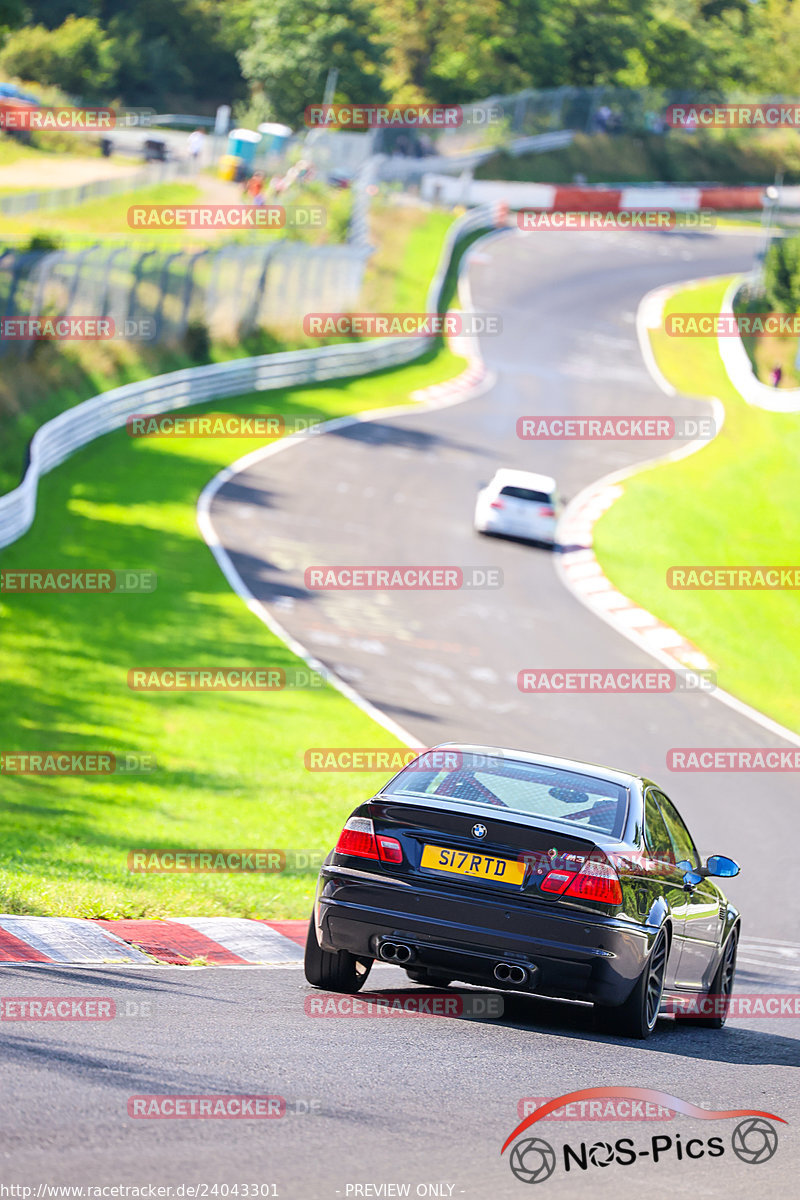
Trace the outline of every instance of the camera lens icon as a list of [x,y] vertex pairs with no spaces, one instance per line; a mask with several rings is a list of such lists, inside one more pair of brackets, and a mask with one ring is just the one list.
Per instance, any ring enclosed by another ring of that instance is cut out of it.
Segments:
[[513,1173],[520,1181],[527,1183],[536,1183],[544,1181],[550,1177],[555,1170],[556,1160],[555,1151],[549,1143],[539,1138],[530,1138],[519,1142],[513,1147],[510,1157],[510,1166]]
[[614,1151],[613,1147],[609,1143],[601,1142],[597,1142],[589,1149],[589,1158],[593,1165],[603,1167],[607,1166],[613,1161]]
[[777,1133],[773,1125],[760,1117],[753,1117],[742,1121],[737,1125],[732,1135],[731,1143],[733,1151],[739,1159],[748,1164],[760,1164],[772,1158],[777,1149]]

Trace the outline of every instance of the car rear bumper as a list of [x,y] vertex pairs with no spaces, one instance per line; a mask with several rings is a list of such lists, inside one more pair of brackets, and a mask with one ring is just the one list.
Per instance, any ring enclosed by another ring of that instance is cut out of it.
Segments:
[[632,924],[629,920],[579,912],[569,913],[546,911],[551,907],[506,896],[488,898],[480,895],[459,896],[382,878],[370,873],[326,864],[321,871],[315,913],[318,940],[324,950],[345,950],[362,957],[378,958],[382,941],[401,943],[412,948],[414,965],[442,970],[453,977],[498,986],[493,970],[499,962],[516,964],[526,969],[527,981],[520,989],[543,995],[615,1005],[625,1001],[643,968],[657,929]]
[[555,518],[532,519],[524,521],[514,521],[492,509],[476,518],[476,525],[488,533],[545,542],[551,542],[555,540],[557,522]]

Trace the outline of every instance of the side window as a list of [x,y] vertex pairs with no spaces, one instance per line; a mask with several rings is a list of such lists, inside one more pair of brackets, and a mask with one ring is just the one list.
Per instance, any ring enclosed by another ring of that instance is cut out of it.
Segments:
[[666,861],[673,861],[673,849],[664,820],[654,797],[653,789],[648,789],[645,798],[645,840],[651,856],[656,859]]
[[695,867],[699,866],[699,857],[691,836],[683,821],[672,803],[661,793],[656,793],[658,803],[674,849],[676,861],[688,860]]

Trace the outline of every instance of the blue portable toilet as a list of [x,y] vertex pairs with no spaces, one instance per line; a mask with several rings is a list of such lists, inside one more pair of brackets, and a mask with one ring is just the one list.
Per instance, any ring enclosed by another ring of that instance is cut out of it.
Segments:
[[267,122],[258,125],[258,131],[262,136],[263,142],[258,151],[268,156],[283,153],[293,132],[289,126],[283,124]]
[[240,181],[245,178],[253,166],[257,146],[261,140],[261,133],[241,128],[233,129],[228,135],[227,152],[220,160],[219,167],[220,177]]

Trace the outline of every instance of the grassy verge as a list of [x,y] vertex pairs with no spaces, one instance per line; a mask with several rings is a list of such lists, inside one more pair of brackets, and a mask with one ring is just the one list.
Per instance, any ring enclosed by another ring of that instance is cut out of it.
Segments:
[[[259,441],[131,441],[123,431],[98,440],[41,482],[38,520],[26,538],[3,552],[3,568],[14,570],[49,564],[67,569],[144,568],[158,573],[156,592],[143,595],[0,595],[0,621],[4,625],[3,686],[0,692],[0,746],[10,749],[133,752],[154,755],[159,768],[150,775],[45,778],[4,775],[0,823],[0,912],[121,916],[212,914],[303,916],[310,910],[315,873],[207,876],[129,875],[127,853],[142,847],[329,848],[345,815],[377,782],[379,775],[309,775],[302,755],[308,746],[394,746],[395,740],[330,687],[278,692],[150,693],[129,691],[126,672],[133,666],[287,667],[297,660],[252,616],[229,588],[196,529],[195,508],[198,493],[216,471]],[[456,374],[461,361],[443,352],[418,365],[342,384],[255,395],[214,404],[214,411],[274,412],[316,420],[406,401],[411,390]]]
[[[666,569],[675,565],[786,565],[800,563],[800,520],[797,509],[797,463],[800,452],[800,414],[773,414],[746,405],[727,379],[713,338],[669,338],[662,329],[652,335],[653,350],[660,368],[681,393],[716,396],[725,404],[726,418],[721,434],[700,452],[684,460],[648,469],[625,483],[623,497],[596,523],[594,548],[606,574],[622,592],[684,634],[707,655],[717,669],[719,685],[790,728],[800,730],[800,599],[796,592],[672,591],[666,587]],[[665,312],[719,311],[727,280],[687,288],[670,298]],[[630,547],[648,547],[646,556],[632,553]]]
[[[777,364],[782,370],[780,389],[792,389],[800,387],[800,374],[797,363],[800,340],[796,337],[759,335],[742,339],[753,369],[758,379],[765,384],[771,384],[771,373]],[[764,294],[754,295],[737,305],[737,313],[770,313],[771,305]]]
[[[199,491],[218,469],[260,443],[256,440],[131,441],[122,430],[95,442],[41,481],[36,525],[21,541],[2,552],[2,567],[13,570],[52,564],[64,569],[148,569],[158,573],[158,589],[146,595],[0,595],[4,643],[0,697],[0,746],[3,750],[101,752],[151,754],[159,766],[151,774],[47,777],[4,774],[0,822],[0,912],[119,917],[213,914],[302,918],[311,909],[314,870],[267,875],[138,875],[127,871],[128,853],[143,848],[329,849],[348,811],[385,776],[308,774],[303,751],[312,746],[391,746],[396,741],[330,687],[274,692],[134,692],[127,687],[127,671],[137,666],[235,667],[279,668],[297,664],[291,653],[232,594],[196,529],[195,508]],[[314,421],[406,401],[411,391],[456,375],[464,363],[440,348],[411,366],[350,381],[213,402],[214,411],[277,413]],[[421,256],[417,274],[396,289],[412,297],[423,281]],[[415,256],[432,245],[419,224]]]
[[[95,198],[69,208],[38,211],[18,216],[3,214],[3,236],[10,242],[24,242],[35,234],[46,233],[71,250],[94,244],[100,239],[124,241],[146,249],[156,247],[167,250],[207,249],[210,245],[258,241],[282,237],[322,244],[345,240],[352,194],[312,182],[268,203],[320,207],[325,209],[325,224],[318,227],[264,227],[256,231],[237,231],[222,227],[208,228],[141,226],[129,226],[129,208],[146,205],[231,204],[244,203],[240,185],[221,183],[208,173],[202,173],[192,182],[163,182]],[[7,190],[38,191],[37,187]]]
[[776,171],[783,171],[786,184],[800,182],[800,148],[792,131],[787,129],[767,132],[739,130],[724,131],[672,132],[665,135],[646,134],[638,135],[577,134],[570,145],[550,152],[514,157],[502,150],[476,168],[475,178],[546,182],[569,184],[577,173],[585,176],[588,183],[607,183],[613,181],[691,183],[698,181],[726,184],[772,184]]
[[[81,235],[90,244],[102,238],[115,237],[128,240],[142,236],[127,226],[127,209],[134,204],[157,204],[164,205],[197,203],[202,195],[196,184],[169,182],[101,197],[64,209],[43,210],[19,216],[3,215],[3,234],[8,241],[25,240],[35,233],[44,232],[56,236],[63,242],[75,242],[75,235]],[[178,249],[182,240],[173,230],[163,231],[148,231],[148,242],[166,243],[172,241]]]
[[[60,412],[104,390],[161,373],[244,355],[256,355],[317,344],[299,329],[254,332],[235,344],[219,341],[211,343],[208,355],[194,356],[186,346],[154,346],[143,343],[40,343],[29,361],[4,360],[0,381],[0,495],[18,484],[27,444],[37,428]],[[364,309],[376,311],[424,311],[432,264],[436,262],[452,219],[451,214],[375,205],[371,235],[379,250],[368,262],[364,288]]]

